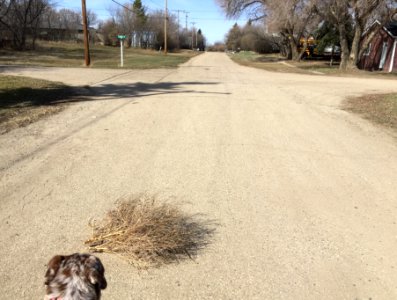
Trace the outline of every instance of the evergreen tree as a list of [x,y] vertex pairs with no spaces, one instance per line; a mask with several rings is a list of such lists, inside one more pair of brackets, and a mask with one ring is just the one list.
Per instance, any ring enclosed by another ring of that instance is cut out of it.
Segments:
[[237,23],[235,23],[228,33],[226,39],[226,43],[227,49],[235,51],[239,51],[239,50],[241,46],[241,41],[242,33],[241,29]]
[[202,33],[202,31],[200,28],[197,33],[197,49],[198,47],[200,51],[204,51],[206,46],[205,43],[205,38]]
[[134,13],[138,23],[143,26],[146,22],[147,21],[146,10],[144,6],[142,5],[142,1],[140,0],[135,0],[132,9]]
[[134,28],[133,46],[136,47],[143,47],[147,46],[148,41],[147,40],[147,35],[144,34],[146,26],[147,20],[146,12],[145,8],[142,4],[142,0],[134,0],[132,7],[132,9],[134,16],[133,28]]

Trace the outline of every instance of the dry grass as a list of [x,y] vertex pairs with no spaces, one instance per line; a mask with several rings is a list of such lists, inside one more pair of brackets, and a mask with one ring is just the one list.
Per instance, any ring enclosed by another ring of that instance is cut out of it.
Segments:
[[250,51],[241,51],[241,52],[230,55],[231,59],[237,63],[241,65],[262,69],[273,72],[287,73],[308,74],[314,75],[316,71],[322,73],[323,70],[317,70],[317,66],[319,68],[327,64],[323,61],[319,66],[317,61],[315,66],[311,63],[303,62],[298,63],[288,60],[284,58],[279,54],[258,54],[254,52]]
[[16,109],[8,110],[8,112],[4,115],[0,109],[0,134],[3,134],[20,127],[24,127],[39,120],[43,118],[57,113],[63,110],[67,105],[61,104],[62,105],[52,106],[28,107],[14,108]]
[[60,111],[66,107],[66,103],[71,98],[76,96],[71,88],[61,83],[42,80],[25,77],[0,75],[0,134],[5,133],[15,128],[22,127],[34,122],[44,117],[51,115]]
[[359,114],[365,118],[374,122],[395,130],[397,130],[397,94],[376,94],[374,95],[366,95],[361,97],[351,98],[347,99],[344,106],[345,109]]
[[[51,42],[39,41],[36,50],[24,51],[15,51],[7,49],[0,49],[0,64],[9,65],[40,66],[53,67],[84,67],[84,44],[68,42]],[[142,69],[165,68],[175,68],[180,64],[199,54],[199,52],[189,51],[182,51],[165,55],[161,52],[157,51],[130,48],[126,48],[124,52],[124,69]],[[120,60],[120,51],[119,47],[115,47],[94,45],[90,45],[91,63],[91,68],[111,68],[115,69],[119,68]]]
[[182,211],[179,205],[158,201],[155,197],[141,195],[119,200],[116,208],[108,212],[105,218],[98,223],[89,224],[93,230],[93,236],[85,242],[90,251],[112,253],[120,256],[139,268],[156,267],[186,258],[191,258],[197,255],[198,251],[208,245],[214,233],[214,223],[202,219],[200,215],[190,215]]
[[370,72],[362,70],[349,70],[343,71],[339,70],[339,63],[335,62],[331,67],[328,60],[317,59],[309,60],[302,60],[298,62],[287,60],[278,54],[259,54],[248,51],[241,51],[243,52],[232,54],[230,56],[232,60],[241,65],[262,69],[273,72],[286,73],[309,74],[307,75],[322,76],[326,75],[329,76],[369,78],[396,79],[397,73],[374,72]]

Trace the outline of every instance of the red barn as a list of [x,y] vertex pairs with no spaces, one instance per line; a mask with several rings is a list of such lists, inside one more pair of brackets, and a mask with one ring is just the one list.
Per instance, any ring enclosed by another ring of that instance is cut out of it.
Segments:
[[[397,72],[397,22],[391,22],[385,26],[381,26],[381,22],[377,21],[371,26],[376,26],[375,30],[375,34],[368,45],[368,48],[364,52],[360,58],[358,66],[361,69],[372,71]],[[370,30],[366,33],[369,37],[369,32],[373,32],[373,30]]]

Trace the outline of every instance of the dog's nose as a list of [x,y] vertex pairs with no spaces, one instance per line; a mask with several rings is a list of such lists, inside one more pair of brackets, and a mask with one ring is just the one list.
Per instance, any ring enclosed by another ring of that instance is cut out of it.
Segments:
[[100,285],[100,289],[106,289],[107,285],[107,282],[105,278],[104,277],[102,281],[101,279]]

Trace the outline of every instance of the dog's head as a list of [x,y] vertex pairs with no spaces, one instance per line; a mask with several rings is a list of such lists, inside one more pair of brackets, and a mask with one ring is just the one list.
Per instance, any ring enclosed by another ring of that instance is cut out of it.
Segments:
[[99,258],[92,255],[75,253],[69,256],[55,256],[49,261],[47,271],[45,275],[45,285],[47,286],[46,299],[50,300],[55,299],[61,299],[63,300],[70,299],[99,300],[101,295],[101,290],[107,288],[107,282],[104,275],[104,268]]

